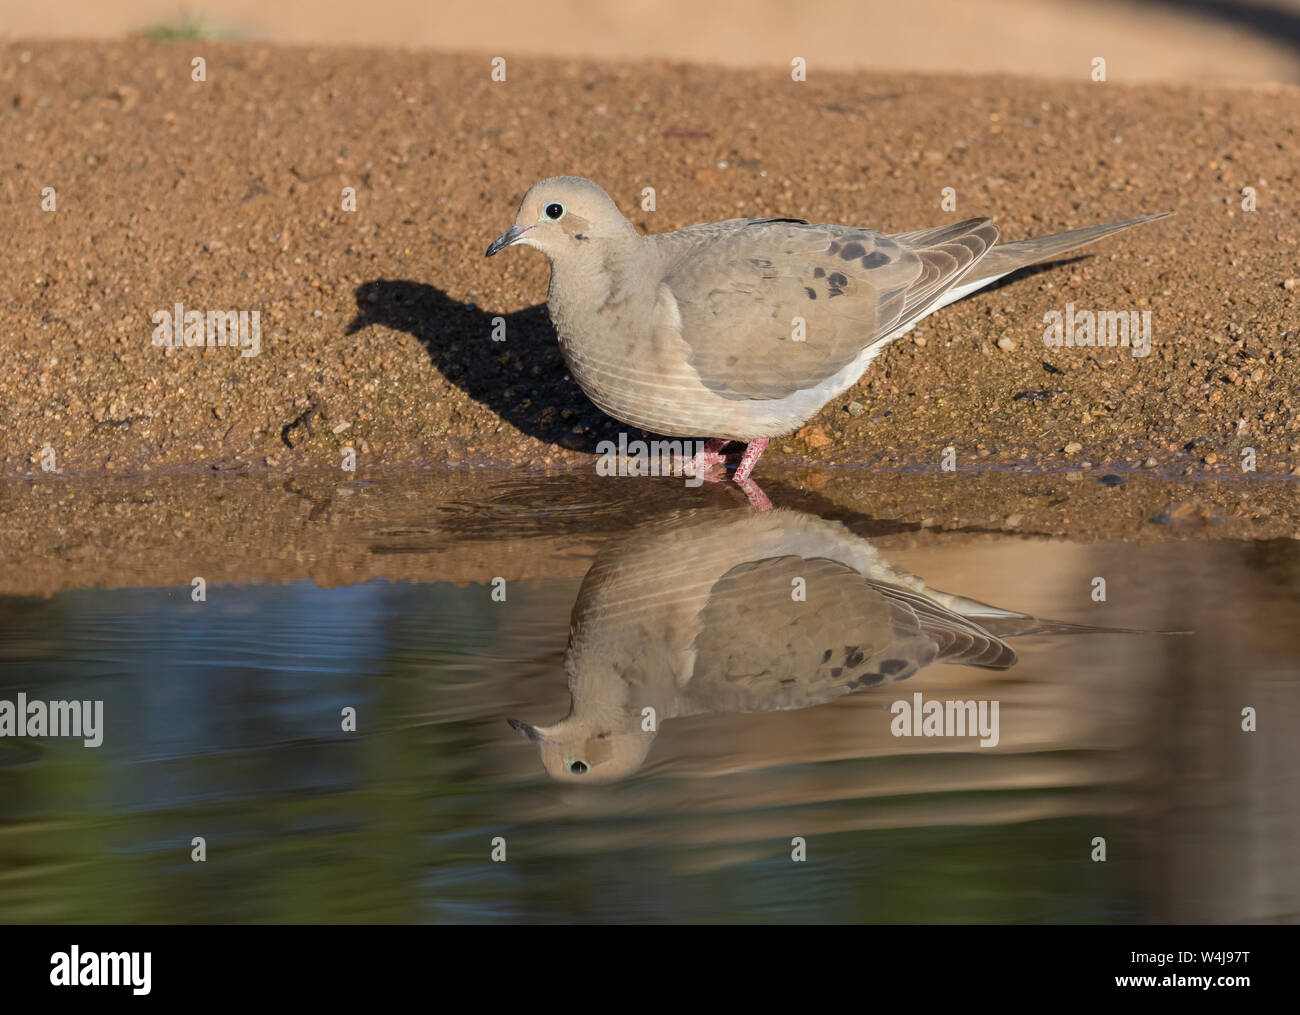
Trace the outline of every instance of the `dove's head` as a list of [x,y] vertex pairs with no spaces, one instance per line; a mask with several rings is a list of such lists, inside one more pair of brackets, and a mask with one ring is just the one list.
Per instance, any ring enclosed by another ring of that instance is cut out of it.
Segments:
[[552,259],[577,253],[602,240],[636,235],[635,231],[606,192],[596,184],[583,178],[561,176],[543,180],[532,186],[522,200],[514,225],[491,244],[485,253],[489,257],[508,246],[522,244],[537,248]]
[[655,732],[642,732],[638,721],[633,729],[622,728],[606,723],[571,716],[551,727],[535,727],[518,720],[509,720],[511,727],[522,736],[538,744],[543,764],[549,774],[559,781],[585,783],[611,782],[625,778],[641,768],[655,737]]

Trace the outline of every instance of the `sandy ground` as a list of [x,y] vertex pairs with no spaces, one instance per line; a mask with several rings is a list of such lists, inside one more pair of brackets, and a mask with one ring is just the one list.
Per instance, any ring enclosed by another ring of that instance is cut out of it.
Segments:
[[[1054,459],[1074,440],[1093,463],[1195,465],[1236,470],[1239,447],[1255,446],[1262,471],[1287,472],[1300,463],[1293,339],[1300,322],[1299,270],[1300,91],[1243,92],[919,78],[884,83],[868,75],[828,75],[801,85],[771,74],[676,67],[517,62],[507,83],[492,83],[483,59],[205,45],[209,81],[190,81],[190,45],[39,45],[4,51],[5,199],[11,212],[0,246],[6,272],[0,369],[6,471],[26,471],[47,442],[67,469],[330,462],[347,440],[370,462],[485,459],[551,464],[613,429],[567,378],[543,307],[546,262],[522,250],[485,261],[485,244],[511,222],[519,195],[536,177],[578,171],[602,182],[648,232],[736,214],[787,214],[901,230],[953,219],[937,206],[942,186],[956,188],[959,215],[992,214],[1010,239],[1160,209],[1176,217],[1102,243],[1085,259],[1022,279],[943,311],[892,350],[786,454],[833,462],[932,460],[951,441],[969,459]],[[180,303],[197,309],[260,309],[263,335],[260,356],[155,348],[151,313]],[[1042,315],[1071,301],[1079,308],[1152,310],[1154,353],[1043,348]],[[281,435],[317,394],[323,424]],[[633,204],[644,185],[657,188],[658,212],[643,213]],[[492,316],[508,318],[507,343],[489,341]],[[1241,187],[1257,188],[1259,211],[1241,211]],[[358,211],[339,210],[344,186],[358,188]],[[41,210],[43,187],[56,188],[57,210]]]
[[[735,215],[788,214],[899,231],[987,213],[1010,239],[1166,209],[1176,216],[1103,242],[1082,259],[1012,280],[928,319],[800,434],[773,442],[763,463],[937,467],[943,448],[954,446],[959,468],[1078,469],[1090,475],[1146,468],[1165,476],[1237,476],[1251,448],[1261,477],[1300,474],[1300,370],[1295,351],[1300,325],[1300,89],[1283,86],[1252,90],[823,72],[797,84],[782,72],[510,58],[507,82],[492,82],[487,57],[134,41],[105,44],[27,43],[0,47],[0,146],[6,229],[0,235],[0,474],[42,476],[44,463],[70,474],[336,468],[352,446],[360,471],[413,463],[591,470],[596,443],[623,428],[597,411],[567,376],[543,305],[548,268],[540,254],[518,249],[485,261],[485,245],[511,223],[519,197],[534,179],[566,171],[602,182],[640,228],[653,232]],[[189,309],[260,311],[261,354],[154,347],[152,313],[181,303]],[[1153,354],[1140,359],[1123,349],[1044,348],[1043,315],[1079,309],[1152,311]],[[657,189],[657,212],[638,210],[645,186]],[[956,189],[957,213],[939,209],[942,187]],[[342,188],[357,188],[357,211],[340,210]],[[193,56],[206,58],[207,81],[190,80]],[[489,340],[496,316],[507,319],[507,342]],[[1255,188],[1259,210],[1242,211],[1242,187]],[[41,209],[46,187],[55,188],[56,210]]]

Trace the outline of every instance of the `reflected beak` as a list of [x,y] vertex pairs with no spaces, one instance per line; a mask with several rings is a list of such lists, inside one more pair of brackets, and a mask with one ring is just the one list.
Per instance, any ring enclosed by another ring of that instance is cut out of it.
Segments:
[[521,736],[535,743],[540,742],[543,738],[536,728],[519,720],[513,719],[508,719],[509,725]]
[[525,227],[517,226],[512,227],[492,242],[486,252],[486,256],[490,257],[506,247],[515,243],[529,230],[534,227],[530,225]]

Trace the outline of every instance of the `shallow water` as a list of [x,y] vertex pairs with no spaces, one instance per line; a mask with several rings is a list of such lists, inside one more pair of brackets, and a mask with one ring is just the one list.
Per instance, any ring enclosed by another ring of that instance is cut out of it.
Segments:
[[[974,532],[920,533],[863,513],[825,521],[802,499],[757,521],[746,505],[717,491],[645,497],[651,480],[609,485],[564,479],[507,482],[468,502],[370,483],[341,484],[334,497],[365,499],[370,511],[362,538],[295,549],[229,580],[211,560],[189,565],[179,545],[176,583],[157,586],[157,568],[124,563],[115,585],[0,597],[0,700],[102,700],[102,746],[71,739],[0,737],[0,919],[9,922],[451,921],[1210,922],[1300,921],[1300,816],[1300,540],[1089,543]],[[946,592],[1068,624],[1189,633],[1055,633],[1004,637],[1018,658],[1005,670],[931,662],[895,681],[907,572]],[[969,736],[895,736],[893,703],[922,700],[998,702],[997,745]],[[572,621],[577,632],[569,660],[588,734],[568,740],[554,728],[571,710],[565,659]],[[506,720],[554,731],[553,772]],[[374,577],[374,560],[397,561],[401,580]],[[123,529],[141,524],[131,497],[121,494]],[[319,505],[301,515],[304,528],[333,524]],[[640,728],[644,703],[656,708],[657,733]],[[862,645],[858,687],[842,672]],[[196,603],[188,575],[214,575]],[[806,600],[790,597],[791,575],[806,579]],[[191,860],[194,836],[206,840],[206,861]],[[1257,732],[1243,731],[1243,708],[1255,709]],[[356,709],[356,732],[341,729],[347,708]]]

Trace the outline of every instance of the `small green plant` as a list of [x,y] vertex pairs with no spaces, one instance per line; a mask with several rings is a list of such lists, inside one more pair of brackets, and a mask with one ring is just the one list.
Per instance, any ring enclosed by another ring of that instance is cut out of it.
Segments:
[[218,29],[198,19],[186,16],[177,24],[161,23],[143,28],[134,34],[152,42],[174,42],[207,39],[230,39],[234,37],[233,33]]

